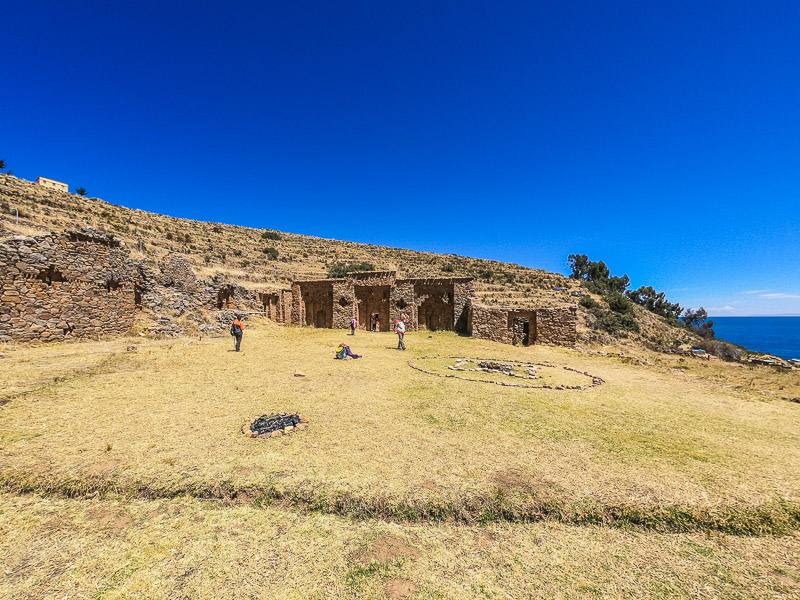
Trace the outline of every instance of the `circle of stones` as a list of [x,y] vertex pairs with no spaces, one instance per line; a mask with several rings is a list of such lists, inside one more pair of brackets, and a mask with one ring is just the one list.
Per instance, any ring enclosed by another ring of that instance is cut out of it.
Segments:
[[[592,383],[584,385],[551,385],[547,384],[537,385],[522,383],[484,380],[453,374],[445,374],[427,370],[414,363],[418,361],[443,358],[456,359],[464,363],[481,361],[515,366],[527,369],[528,375],[524,375],[512,373],[502,373],[510,377],[531,380],[540,379],[536,372],[536,367],[558,368],[556,365],[523,361],[490,359],[476,357],[472,358],[460,356],[425,356],[410,360],[406,363],[411,368],[429,375],[445,378],[450,378],[468,381],[492,384],[509,387],[515,387],[533,389],[576,390],[583,390],[602,385],[606,381],[599,377],[572,367],[562,366],[562,369],[584,375],[592,379]],[[465,368],[457,363],[447,368],[451,370],[461,372],[501,372],[497,370],[490,370],[479,368]]]
[[[242,432],[245,437],[266,439],[264,438],[279,437],[284,435],[288,435],[296,431],[300,431],[306,428],[309,422],[309,420],[307,416],[300,414],[295,415],[299,418],[299,423],[292,426],[287,426],[282,429],[266,433],[261,434],[251,429],[252,425],[258,420],[254,419],[242,426]],[[275,416],[288,416],[284,413]]]

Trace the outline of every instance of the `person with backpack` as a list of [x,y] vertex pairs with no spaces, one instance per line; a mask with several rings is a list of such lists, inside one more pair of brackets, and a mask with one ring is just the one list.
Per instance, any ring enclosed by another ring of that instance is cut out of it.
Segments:
[[239,319],[237,315],[232,323],[230,331],[231,335],[235,337],[235,351],[238,352],[240,351],[240,346],[243,334],[244,324]]
[[357,359],[363,357],[360,355],[358,355],[352,352],[349,346],[343,343],[336,348],[335,353],[335,359],[345,359],[345,361],[347,357],[352,357],[353,359]]
[[398,337],[398,350],[406,350],[404,342],[404,335],[406,330],[405,323],[408,319],[403,316],[395,322],[394,330]]
[[358,325],[358,321],[355,317],[351,319],[350,325],[351,329],[351,334],[349,335],[355,335],[355,331]]

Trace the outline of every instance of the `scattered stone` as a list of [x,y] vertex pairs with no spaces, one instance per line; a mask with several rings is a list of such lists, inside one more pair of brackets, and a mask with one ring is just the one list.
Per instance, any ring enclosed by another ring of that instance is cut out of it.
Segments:
[[304,373],[297,371],[294,373],[294,377],[306,377],[306,375]]
[[136,352],[137,350],[137,346],[133,345],[128,345],[126,349],[127,352]]

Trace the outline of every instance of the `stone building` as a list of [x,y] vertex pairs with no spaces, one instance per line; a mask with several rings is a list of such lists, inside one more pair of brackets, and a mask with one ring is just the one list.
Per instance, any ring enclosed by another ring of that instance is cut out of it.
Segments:
[[574,346],[577,342],[577,306],[527,309],[488,307],[472,304],[469,313],[469,334],[475,338],[487,339],[503,343],[526,346],[535,343],[543,343],[567,346]]
[[295,281],[289,290],[253,291],[217,276],[209,282],[196,279],[191,262],[181,253],[168,254],[159,261],[157,271],[131,259],[126,246],[114,236],[88,229],[32,237],[14,236],[0,243],[0,341],[46,341],[130,331],[139,310],[149,332],[164,335],[179,335],[186,324],[204,325],[209,319],[224,328],[236,313],[261,313],[277,323],[347,330],[353,317],[358,318],[360,329],[369,329],[373,318],[377,319],[379,331],[390,331],[396,319],[408,316],[408,330],[455,331],[503,343],[529,345],[535,343],[574,345],[577,340],[577,307],[551,308],[496,308],[476,304],[473,278],[397,278],[395,270],[352,273],[343,278]]
[[472,278],[435,278],[397,279],[395,271],[354,272],[343,278],[302,281],[297,281],[292,284],[291,323],[326,328],[347,328],[353,316],[358,319],[360,328],[366,329],[370,327],[372,317],[377,316],[379,331],[390,331],[395,320],[406,314],[411,329],[467,331],[468,306],[474,294],[474,283]]
[[128,331],[133,323],[136,305],[142,301],[136,282],[140,279],[139,265],[132,260],[122,242],[111,236],[89,229],[32,237],[15,236],[0,243],[0,341],[60,340],[69,337],[80,337]]
[[69,192],[69,188],[68,184],[54,180],[42,177],[37,177],[36,183],[41,186],[65,192]]

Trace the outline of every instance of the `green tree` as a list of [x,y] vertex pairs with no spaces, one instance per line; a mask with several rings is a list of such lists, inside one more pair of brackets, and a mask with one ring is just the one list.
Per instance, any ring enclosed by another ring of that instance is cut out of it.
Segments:
[[705,309],[702,307],[696,310],[687,309],[681,318],[685,324],[691,331],[704,338],[711,338],[715,337],[715,333],[713,329],[714,322],[709,320]]
[[374,271],[375,267],[372,263],[364,262],[346,263],[348,262],[336,262],[329,267],[327,276],[330,278],[338,278],[345,277],[348,273],[357,272]]
[[87,191],[85,188],[81,187],[76,189],[76,193],[81,196],[86,196],[87,192]]
[[609,267],[602,261],[590,261],[587,255],[572,254],[568,258],[568,264],[572,272],[570,278],[583,281],[585,286],[591,291],[598,294],[613,293],[623,294],[630,284],[628,275],[618,276],[611,276]]
[[649,311],[661,316],[672,322],[677,322],[683,310],[681,306],[676,303],[672,303],[667,300],[664,292],[658,292],[651,286],[643,286],[635,290],[627,291],[626,294],[633,302],[642,306]]

